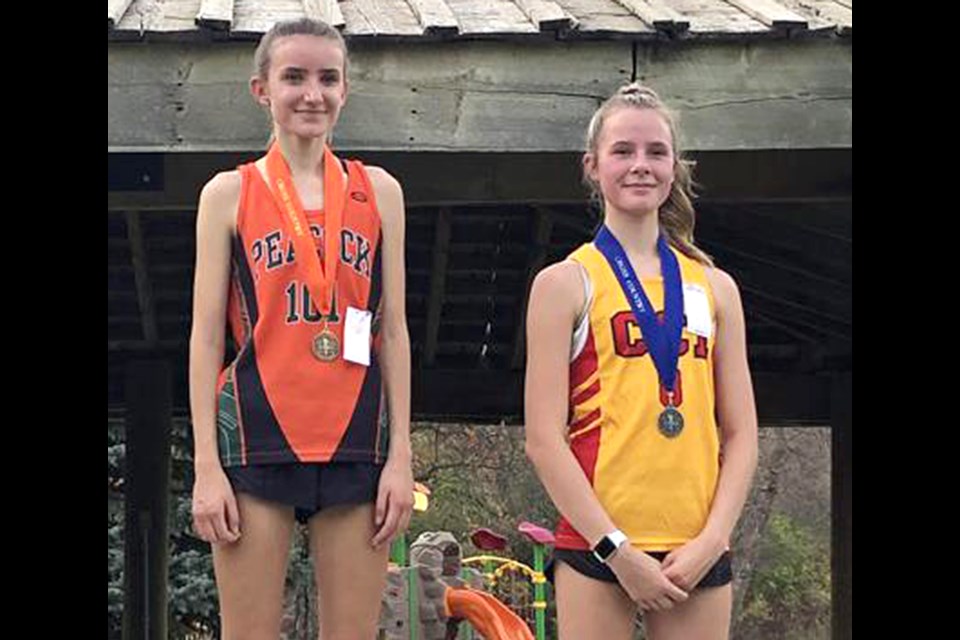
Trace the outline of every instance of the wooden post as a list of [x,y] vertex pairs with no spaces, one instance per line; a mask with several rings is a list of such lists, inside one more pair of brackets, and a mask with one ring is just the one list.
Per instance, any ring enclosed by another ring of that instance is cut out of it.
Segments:
[[852,373],[847,372],[834,375],[831,397],[831,433],[832,439],[831,508],[832,632],[832,640],[848,640],[852,638],[852,400]]
[[171,387],[169,362],[161,360],[141,360],[128,363],[126,372],[125,542],[123,640],[167,640],[168,524],[171,446]]

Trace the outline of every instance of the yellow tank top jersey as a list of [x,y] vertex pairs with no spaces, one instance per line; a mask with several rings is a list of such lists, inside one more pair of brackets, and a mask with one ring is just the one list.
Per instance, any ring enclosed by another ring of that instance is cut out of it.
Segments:
[[[713,499],[719,472],[719,441],[715,412],[713,352],[716,325],[714,297],[702,265],[675,250],[684,287],[685,324],[680,347],[678,386],[674,402],[684,417],[684,428],[677,437],[668,438],[658,430],[658,417],[666,405],[667,396],[619,282],[603,255],[589,242],[569,256],[584,267],[592,288],[585,339],[574,347],[570,367],[569,444],[608,514],[636,548],[647,551],[669,551],[696,537],[705,525]],[[558,548],[589,549],[589,543],[561,517],[556,536]],[[663,278],[642,278],[642,284],[653,308],[663,313]],[[693,301],[701,300],[700,314],[709,313],[707,336],[689,332]]]

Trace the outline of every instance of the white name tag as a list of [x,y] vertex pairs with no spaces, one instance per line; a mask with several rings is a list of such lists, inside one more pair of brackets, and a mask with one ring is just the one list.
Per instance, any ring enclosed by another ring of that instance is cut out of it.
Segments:
[[345,360],[366,366],[370,366],[370,341],[372,314],[370,311],[361,310],[348,306],[344,326],[344,352],[343,356]]
[[713,328],[713,320],[711,316],[707,293],[701,285],[684,283],[684,311],[687,321],[686,329],[696,335],[708,338],[712,338]]

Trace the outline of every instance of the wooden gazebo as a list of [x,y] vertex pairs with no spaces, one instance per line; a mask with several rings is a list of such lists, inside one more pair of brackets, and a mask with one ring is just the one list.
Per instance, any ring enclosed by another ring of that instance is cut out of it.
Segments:
[[[165,615],[144,615],[164,606],[165,545],[150,542],[166,539],[167,459],[162,455],[172,419],[187,415],[186,363],[190,316],[196,203],[200,187],[213,173],[262,153],[267,139],[266,121],[247,90],[256,40],[277,19],[310,15],[340,26],[351,50],[350,102],[333,140],[339,152],[386,168],[403,182],[407,203],[408,318],[413,352],[413,417],[518,423],[522,416],[523,323],[527,290],[534,274],[590,236],[593,225],[578,172],[586,124],[595,107],[619,85],[634,79],[648,83],[678,110],[701,185],[696,238],[740,283],[747,314],[749,349],[762,425],[827,424],[833,428],[833,534],[834,638],[851,637],[852,335],[852,0],[108,0],[108,413],[126,423],[128,444],[127,521],[127,542],[127,625],[140,628],[149,617],[150,638],[164,638]],[[154,581],[145,591],[144,568]]]

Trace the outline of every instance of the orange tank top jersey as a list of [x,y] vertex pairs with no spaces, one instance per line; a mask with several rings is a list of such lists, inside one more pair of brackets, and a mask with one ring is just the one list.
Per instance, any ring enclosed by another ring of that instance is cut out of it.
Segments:
[[[705,524],[715,492],[719,470],[719,440],[714,410],[713,341],[715,334],[715,304],[703,266],[672,249],[679,262],[685,297],[707,299],[711,336],[699,336],[688,331],[686,318],[681,340],[675,403],[684,417],[684,428],[676,437],[668,438],[658,430],[658,418],[668,399],[616,275],[598,249],[590,242],[575,250],[569,257],[583,266],[593,291],[580,347],[575,343],[570,366],[570,404],[568,441],[604,509],[635,547],[647,551],[669,551],[698,535]],[[556,548],[589,549],[590,544],[562,516],[556,531]],[[653,308],[662,314],[664,297],[662,277],[642,278],[643,286]]]
[[[238,350],[237,357],[221,373],[218,380],[217,415],[219,453],[224,466],[272,463],[347,461],[383,462],[388,432],[374,335],[369,367],[346,361],[341,356],[330,362],[319,361],[310,349],[314,338],[325,326],[344,344],[343,326],[348,306],[377,313],[381,295],[381,245],[380,218],[367,174],[359,161],[345,162],[348,175],[335,292],[329,316],[319,314],[296,258],[291,235],[261,173],[253,163],[239,166],[242,182],[232,260],[232,278],[228,301],[228,319]],[[310,210],[305,213],[323,265],[323,212]]]

